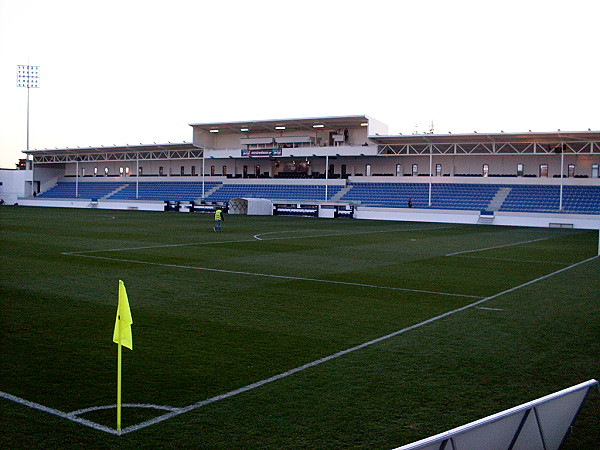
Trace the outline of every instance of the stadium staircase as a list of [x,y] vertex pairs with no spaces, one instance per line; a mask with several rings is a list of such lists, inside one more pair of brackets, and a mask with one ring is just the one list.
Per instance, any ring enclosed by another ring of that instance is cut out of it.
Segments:
[[499,211],[503,204],[505,200],[511,192],[511,187],[501,187],[497,192],[494,197],[489,204],[487,209],[491,211]]
[[216,185],[204,193],[204,197],[199,197],[194,200],[196,202],[201,202],[205,199],[209,197],[217,191],[224,185],[222,184],[218,184]]
[[351,185],[341,189],[340,191],[333,196],[331,197],[331,201],[335,201],[334,202],[338,201],[348,192],[352,189],[352,186]]
[[128,187],[129,187],[129,184],[123,184],[108,194],[101,198],[106,199],[108,199],[115,194]]

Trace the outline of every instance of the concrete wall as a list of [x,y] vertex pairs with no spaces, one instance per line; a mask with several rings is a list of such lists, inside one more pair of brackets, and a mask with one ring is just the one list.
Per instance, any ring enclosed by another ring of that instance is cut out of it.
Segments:
[[[407,221],[441,223],[478,224],[479,211],[433,210],[420,210],[415,208],[405,209],[362,207],[355,208],[355,218],[360,219]],[[554,214],[497,212],[492,225],[536,227],[547,227],[560,225],[583,229],[600,229],[600,215]]]
[[4,201],[5,204],[13,204],[17,203],[19,198],[30,195],[32,187],[31,183],[32,179],[32,174],[30,170],[4,169],[0,169],[0,199]]

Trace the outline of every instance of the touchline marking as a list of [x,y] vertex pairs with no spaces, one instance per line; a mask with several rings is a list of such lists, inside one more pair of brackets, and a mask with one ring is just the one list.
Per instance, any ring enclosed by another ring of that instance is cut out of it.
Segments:
[[457,313],[479,305],[488,301],[549,278],[598,258],[599,256],[592,257],[538,278],[469,304],[381,337],[369,341],[300,366],[287,371],[242,387],[181,408],[177,408],[166,414],[119,431],[78,417],[72,413],[67,413],[32,402],[23,399],[0,391],[0,397],[82,424],[97,430],[117,435],[122,435],[154,425],[176,416],[199,408],[203,406],[223,400],[265,385],[353,352],[386,340]]
[[116,430],[79,417],[73,414],[68,413],[33,402],[21,398],[4,392],[0,391],[0,397],[4,398],[31,408],[39,410],[89,427],[101,431],[116,435],[121,434]]
[[504,309],[500,308],[495,308],[483,307],[477,306],[476,309],[492,311],[504,311]]
[[243,275],[260,277],[284,279],[315,282],[335,284],[399,291],[408,292],[413,292],[456,297],[475,298],[480,299],[481,296],[453,293],[441,292],[425,290],[385,286],[333,280],[319,279],[282,275],[248,272],[202,267],[160,263],[144,261],[98,256],[74,253],[72,256],[77,256],[85,258],[100,259],[104,260],[156,266],[192,270],[205,271],[223,273]]
[[506,258],[485,257],[481,256],[470,256],[456,255],[463,258],[478,259],[491,260],[495,260],[513,262],[536,263],[544,264],[561,265],[565,266],[571,263],[559,262],[542,261],[534,260],[526,260]]
[[588,259],[584,260],[522,284],[464,306],[442,314],[397,331],[325,357],[287,371],[240,388],[196,403],[136,425],[127,428],[122,431],[123,434],[138,430],[158,423],[168,419],[218,401],[223,400],[265,385],[337,358],[372,345],[386,340],[457,313],[476,306],[488,301],[530,285],[551,277],[597,258],[599,256],[595,256]]
[[529,243],[541,241],[550,239],[550,237],[542,238],[525,241],[514,243],[506,244],[495,246],[484,248],[470,250],[462,251],[447,254],[444,256],[454,256],[463,254],[476,252],[494,249],[507,247],[519,245]]

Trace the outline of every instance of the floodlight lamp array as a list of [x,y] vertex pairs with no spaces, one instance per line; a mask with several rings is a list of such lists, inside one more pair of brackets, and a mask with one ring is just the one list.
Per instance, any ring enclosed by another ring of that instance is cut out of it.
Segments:
[[40,79],[39,70],[40,72],[39,66],[21,65],[17,65],[17,87],[35,88],[39,88],[39,77]]

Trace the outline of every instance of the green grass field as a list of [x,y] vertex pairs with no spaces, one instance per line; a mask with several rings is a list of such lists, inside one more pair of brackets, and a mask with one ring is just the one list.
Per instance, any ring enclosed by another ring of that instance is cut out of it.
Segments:
[[[0,397],[1,448],[125,448],[390,448],[409,443],[600,376],[600,264],[597,231],[280,217],[227,216],[223,233],[213,233],[211,215],[151,212],[5,207],[0,209],[2,274],[1,289],[0,391],[64,413],[116,404],[116,345],[112,342],[119,278],[125,282],[133,317],[133,351],[123,349],[123,403],[181,408],[196,405],[187,412],[118,436]],[[565,449],[599,448],[600,394],[590,395]],[[202,401],[231,392],[488,298],[489,300],[237,394],[199,406]],[[123,408],[123,429],[133,428],[168,412],[138,406]],[[105,427],[116,428],[116,409],[112,407],[83,413],[80,417]]]

